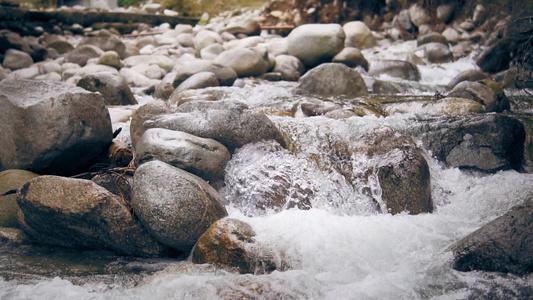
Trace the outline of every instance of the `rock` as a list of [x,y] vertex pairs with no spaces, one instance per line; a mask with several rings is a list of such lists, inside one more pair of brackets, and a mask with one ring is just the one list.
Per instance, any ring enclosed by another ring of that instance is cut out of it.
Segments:
[[[225,146],[231,151],[241,147],[246,144],[256,142],[262,140],[275,140],[283,144],[285,144],[280,132],[270,120],[263,114],[249,109],[245,104],[235,101],[196,101],[188,102],[178,107],[175,113],[153,118],[144,122],[141,134],[146,130],[150,128],[164,128],[173,130],[186,132],[204,138],[210,138],[219,142]],[[134,136],[132,131],[132,140],[135,140]]]
[[70,42],[63,40],[55,40],[55,41],[48,43],[47,46],[54,49],[60,54],[64,54],[69,52],[73,50],[74,48]]
[[431,20],[431,18],[425,8],[418,4],[413,4],[409,9],[409,13],[411,21],[416,27],[418,27],[424,24],[428,24]]
[[216,43],[203,48],[200,52],[200,56],[202,59],[209,60],[213,60],[226,49],[220,44]]
[[169,72],[174,68],[175,63],[172,59],[167,56],[163,55],[159,55],[144,55],[130,56],[123,60],[124,66],[130,68],[140,64],[146,64],[150,65],[153,64],[157,65],[163,69],[167,72]]
[[327,101],[323,101],[316,99],[310,98],[305,101],[301,103],[301,108],[305,116],[314,116],[323,115],[329,112],[340,109],[341,107],[340,105]]
[[40,176],[26,184],[18,194],[17,201],[22,211],[19,220],[23,229],[31,238],[40,243],[75,248],[102,249],[110,249],[120,254],[146,256],[158,256],[166,254],[168,248],[160,244],[145,230],[141,224],[130,212],[129,208],[124,205],[119,197],[112,194],[102,187],[88,180],[51,176]]
[[176,38],[176,42],[183,47],[187,47],[194,48],[195,46],[195,38],[193,34],[191,33],[180,33]]
[[0,81],[4,79],[9,77],[9,74],[12,72],[8,69],[3,69],[0,65]]
[[468,271],[477,270],[493,272],[508,272],[520,275],[529,274],[533,269],[533,262],[531,254],[533,250],[533,241],[531,238],[533,231],[533,223],[531,219],[533,212],[533,199],[529,198],[523,204],[515,206],[502,216],[488,223],[459,241],[453,245],[451,249],[454,256],[454,269],[461,271]]
[[190,89],[200,89],[208,87],[214,87],[219,86],[218,80],[215,74],[211,72],[200,72],[193,75],[183,82],[172,92],[177,94]]
[[479,82],[462,81],[456,85],[448,95],[448,97],[457,97],[475,100],[486,106],[488,112],[502,112],[510,109],[510,104],[501,87],[494,87],[494,89],[499,92],[497,93],[490,87],[487,85],[491,85],[491,81],[486,82],[486,84]]
[[328,64],[323,64],[307,72],[300,80],[296,90],[299,93],[307,95],[339,96],[354,97],[364,96],[368,94],[366,85],[360,74],[356,71],[342,64],[336,63],[326,63]]
[[0,84],[0,105],[3,109],[0,113],[0,145],[0,170],[9,169],[27,169],[41,173],[68,174],[88,164],[98,155],[106,150],[112,139],[111,125],[108,112],[105,106],[102,96],[65,83],[21,80],[2,80]]
[[142,133],[142,127],[145,121],[160,115],[176,112],[177,110],[177,106],[174,106],[167,102],[159,100],[156,100],[143,105],[136,110],[135,111],[132,116],[132,120],[130,126],[130,134],[132,141],[132,145],[135,147],[139,138],[141,137]]
[[10,228],[0,227],[0,244],[5,245],[12,246],[29,245],[33,243],[33,242],[30,237],[27,236],[22,230],[14,228]]
[[52,72],[50,73],[49,73],[37,76],[33,79],[38,80],[55,81],[61,81],[62,79],[61,75],[57,74],[59,73]]
[[452,62],[454,57],[453,58],[453,54],[448,46],[448,45],[443,44],[441,43],[431,42],[429,43],[424,45],[427,59],[431,63],[443,63]]
[[219,64],[223,66],[232,68],[236,72],[238,77],[258,76],[264,74],[268,69],[269,64],[268,61],[268,53],[255,48],[237,48],[239,49],[228,50],[220,54],[214,61],[214,63]]
[[484,6],[482,4],[478,4],[475,8],[473,14],[473,22],[477,25],[484,23],[488,16],[488,13]]
[[408,9],[404,9],[399,12],[396,20],[401,27],[402,28],[407,31],[411,31],[413,27],[413,25],[410,18],[409,11]]
[[509,169],[519,169],[523,158],[525,134],[525,130],[521,122],[511,117],[495,114],[484,114],[444,119],[436,119],[418,127],[414,127],[406,132],[419,138],[438,160],[444,162],[449,167],[470,168],[488,172]]
[[452,43],[456,43],[459,42],[460,38],[460,34],[453,28],[452,27],[448,27],[442,32],[442,36],[448,41]]
[[179,93],[175,93],[171,95],[171,96],[167,101],[172,104],[176,104],[179,106],[185,103],[192,101],[218,101],[224,99],[227,95],[231,93],[231,91],[226,89],[221,89],[214,87],[209,88],[198,90],[187,90]]
[[332,60],[332,62],[337,63],[342,63],[346,65],[351,68],[356,68],[354,67],[360,66],[368,72],[368,62],[363,55],[359,49],[352,47],[345,47],[342,51],[337,54]]
[[232,68],[221,65],[211,61],[201,60],[196,60],[192,61],[187,61],[183,63],[176,65],[175,69],[176,75],[173,84],[174,88],[178,86],[187,79],[191,76],[200,72],[211,72],[215,74],[221,86],[231,86],[237,78],[237,74]]
[[454,11],[454,7],[453,3],[445,3],[447,4],[442,4],[438,6],[436,11],[437,15],[437,19],[443,22],[443,23],[447,23],[450,21]]
[[417,45],[418,47],[429,43],[440,43],[447,46],[448,45],[448,41],[447,40],[444,36],[440,34],[435,32],[432,32],[425,35],[417,37]]
[[2,65],[4,68],[8,68],[12,70],[16,70],[29,67],[33,64],[33,60],[31,56],[28,54],[24,52],[18,50],[12,49],[8,49],[5,53]]
[[489,75],[479,70],[473,69],[469,69],[471,70],[466,70],[460,73],[453,78],[448,85],[448,89],[452,89],[459,83],[465,81],[476,81],[484,79],[489,79]]
[[280,80],[293,81],[298,81],[303,73],[306,71],[301,61],[297,58],[293,56],[287,55],[278,55],[275,59],[276,62],[273,71],[281,74]]
[[226,216],[227,212],[220,196],[211,186],[198,177],[180,169],[160,161],[151,161],[140,166],[136,171],[134,176],[133,197],[132,202],[135,213],[150,233],[162,243],[184,252],[189,252],[200,237],[215,221]]
[[467,31],[471,31],[475,29],[475,25],[473,21],[468,19],[459,24],[459,26],[462,30]]
[[239,22],[232,24],[231,23],[226,26],[227,27],[223,29],[223,32],[227,32],[234,35],[243,34],[250,36],[253,35],[258,35],[261,33],[261,29],[260,24],[255,20],[251,19],[247,19],[240,22]]
[[357,113],[352,110],[346,109],[337,109],[328,112],[323,116],[333,119],[345,119],[356,116],[360,116]]
[[124,66],[123,65],[120,59],[120,57],[118,53],[114,51],[107,51],[100,56],[97,63],[100,64],[110,66],[119,69]]
[[12,169],[0,172],[0,227],[19,228],[18,219],[18,214],[19,208],[16,199],[16,190],[20,189],[27,182],[40,175],[28,171]]
[[40,73],[38,67],[34,66],[31,67],[17,70],[9,73],[6,78],[14,80],[35,79],[38,75],[39,77]]
[[87,76],[91,74],[102,72],[107,72],[115,74],[119,74],[119,72],[114,68],[109,66],[101,65],[89,65],[82,68],[70,68],[65,70],[62,75],[62,78],[64,81],[72,77],[83,77]]
[[159,160],[196,175],[207,181],[214,182],[223,179],[225,165],[229,162],[230,155],[229,151],[221,144],[215,140],[202,138],[183,132],[157,128],[146,130],[136,145],[136,165],[138,166],[153,160]]
[[125,79],[115,73],[103,72],[93,74],[84,77],[78,82],[77,86],[78,86],[92,92],[99,92],[103,97],[106,105],[133,105],[138,103]]
[[223,218],[214,223],[200,238],[192,252],[192,259],[193,263],[200,264],[210,263],[219,266],[223,266],[237,269],[242,274],[248,273],[255,274],[262,274],[269,273],[279,268],[276,264],[273,255],[268,253],[264,248],[264,246],[260,246],[254,239],[255,233],[250,225],[240,220],[229,218]]
[[476,113],[482,113],[486,112],[486,107],[478,102],[470,99],[448,97],[434,101],[421,102],[413,101],[400,103],[388,104],[386,110],[389,115],[397,113],[408,113],[430,115],[450,115],[454,116],[461,115],[466,115]]
[[75,63],[81,66],[85,66],[88,60],[92,58],[98,58],[105,52],[93,45],[80,45],[70,52],[65,56],[65,62]]
[[337,24],[307,24],[296,27],[294,30],[292,30],[287,39],[289,54],[296,57],[301,60],[304,65],[308,67],[312,67],[324,62],[330,61],[335,55],[341,51],[344,46],[345,35],[343,29]]
[[173,83],[177,73],[175,72],[171,72],[167,74],[166,74],[161,81],[156,87],[153,96],[155,98],[161,99],[165,100],[168,99],[173,92],[175,88],[174,89]]
[[104,188],[113,194],[120,197],[123,203],[131,204],[132,194],[133,177],[130,173],[126,172],[103,172],[91,178],[91,181]]
[[5,53],[9,49],[13,49],[22,51],[30,55],[34,62],[43,61],[47,54],[47,51],[42,45],[38,44],[37,39],[28,41],[28,38],[22,38],[19,34],[12,32],[8,30],[0,30],[0,53]]
[[353,21],[347,23],[343,25],[343,30],[346,36],[344,43],[344,47],[354,47],[360,49],[364,49],[373,47],[377,45],[376,39],[373,34],[370,30],[363,22],[359,21]]
[[501,38],[493,44],[487,48],[483,50],[480,54],[476,59],[477,65],[485,72],[492,73],[496,73],[508,69],[511,58],[510,52],[513,47],[513,41],[508,38]]
[[391,76],[413,81],[419,81],[421,77],[420,76],[420,72],[416,66],[408,62],[399,60],[384,60],[380,61],[377,61],[371,64],[369,72],[371,76],[377,77],[384,74]]
[[151,79],[140,73],[132,69],[124,67],[125,68],[121,68],[119,74],[125,79],[128,84],[133,86],[136,87],[148,87],[153,85],[157,85],[161,82],[158,80]]
[[62,73],[62,68],[60,64],[56,62],[52,61],[48,62],[43,62],[38,64],[40,64],[39,67],[42,71],[44,74],[54,72],[59,74]]
[[88,37],[81,41],[80,45],[93,45],[104,51],[114,51],[119,54],[120,58],[125,58],[125,54],[126,48],[125,44],[115,35],[111,35],[109,36],[94,36]]
[[194,39],[194,47],[198,55],[202,49],[208,46],[217,43],[222,45],[223,41],[219,34],[213,31],[207,30],[200,30],[196,35]]

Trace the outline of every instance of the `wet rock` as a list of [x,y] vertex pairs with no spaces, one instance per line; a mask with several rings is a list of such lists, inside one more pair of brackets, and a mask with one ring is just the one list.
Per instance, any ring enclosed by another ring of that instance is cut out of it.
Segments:
[[356,116],[359,116],[359,114],[358,114],[352,110],[348,109],[338,109],[330,111],[329,111],[323,116],[334,119],[344,119]]
[[100,56],[97,63],[100,64],[110,66],[115,68],[120,69],[123,65],[120,59],[120,57],[118,53],[114,51],[107,51]]
[[363,55],[359,49],[352,47],[345,47],[342,51],[337,54],[332,60],[332,62],[337,63],[342,63],[352,68],[359,66],[368,71],[368,66],[369,66],[368,62]]
[[280,80],[293,81],[298,81],[303,73],[306,72],[302,62],[297,58],[293,56],[280,54],[282,55],[277,55],[275,60],[276,62],[274,67],[273,72],[277,72],[281,74]]
[[114,73],[106,72],[100,72],[81,78],[77,85],[78,86],[86,90],[93,92],[99,92],[103,97],[106,105],[132,105],[138,103],[126,81],[123,77]]
[[203,178],[204,180],[213,182],[222,179],[224,174],[224,169],[230,157],[229,151],[221,144],[211,139],[206,139],[198,137],[182,132],[165,129],[155,128],[145,131],[136,145],[136,165],[141,165],[149,161],[156,160],[162,161],[171,165],[189,172]]
[[254,238],[255,233],[250,225],[240,220],[229,218],[224,218],[216,222],[202,235],[192,251],[192,259],[193,263],[200,264],[211,263],[220,266],[235,268],[242,274],[248,273],[255,274],[262,274],[269,273],[277,269],[276,263],[273,256],[268,254],[266,250],[257,243]]
[[122,199],[122,203],[126,203],[126,206],[131,207],[133,177],[130,173],[126,172],[103,172],[91,178],[91,181],[104,188],[113,194],[120,197]]
[[386,111],[389,115],[397,113],[407,113],[431,115],[450,115],[454,116],[461,115],[466,115],[476,113],[482,113],[486,112],[486,107],[481,104],[480,103],[470,99],[448,97],[434,101],[432,100],[425,102],[407,102],[391,104],[387,105]]
[[70,52],[65,56],[65,62],[75,63],[81,66],[85,66],[88,60],[92,58],[99,58],[104,52],[99,48],[93,45],[80,45]]
[[373,47],[377,45],[376,39],[373,34],[370,30],[366,25],[366,24],[360,21],[353,21],[347,23],[343,25],[343,30],[346,36],[344,43],[345,47],[354,47],[360,49],[364,49]]
[[[178,107],[175,113],[153,118],[144,122],[141,133],[150,128],[164,128],[173,130],[186,132],[204,138],[210,138],[219,142],[232,151],[246,144],[256,142],[262,140],[275,140],[283,144],[285,144],[280,132],[270,120],[262,113],[253,111],[241,102],[220,100],[222,101],[198,101],[188,102]],[[137,139],[134,136],[132,131],[132,140]]]
[[477,270],[493,272],[508,272],[520,275],[531,273],[533,270],[533,262],[531,254],[533,250],[533,240],[530,238],[533,233],[533,223],[531,217],[533,213],[533,199],[529,198],[523,204],[515,206],[504,215],[490,222],[474,232],[462,239],[452,246],[452,250],[454,255],[454,269],[461,271],[468,271]]
[[384,60],[382,61],[373,62],[370,67],[369,72],[371,76],[377,77],[384,74],[394,77],[415,81],[419,81],[421,78],[420,72],[416,66],[408,62],[399,60]]
[[476,58],[476,62],[479,67],[484,71],[490,73],[495,73],[507,69],[511,60],[510,52],[513,46],[513,41],[508,38],[503,38],[498,40],[493,44],[486,49],[482,51],[480,55]]
[[203,60],[195,60],[191,61],[186,61],[186,62],[177,64],[175,68],[176,75],[172,85],[176,87],[191,76],[200,72],[211,72],[215,74],[221,86],[230,86],[234,83],[237,78],[237,74],[231,67],[227,67],[216,63],[211,61]]
[[8,49],[5,54],[2,65],[4,68],[8,68],[12,70],[16,70],[29,67],[33,64],[33,60],[30,55],[22,51],[17,50],[13,49]]
[[117,36],[113,35],[107,36],[96,36],[88,37],[81,41],[80,45],[93,45],[104,51],[104,52],[109,51],[114,51],[119,54],[120,57],[123,58],[125,57],[126,46],[124,44]]
[[309,95],[340,96],[353,97],[363,96],[368,94],[365,83],[360,74],[356,71],[342,64],[336,63],[326,63],[328,64],[323,64],[309,71],[300,79],[299,84],[296,89],[297,92],[302,94]]
[[476,81],[484,79],[489,79],[489,77],[486,73],[479,70],[473,69],[469,70],[466,70],[460,73],[453,78],[448,85],[448,88],[453,89],[455,86],[461,82],[466,81]]
[[305,24],[294,29],[289,35],[287,41],[289,54],[296,57],[301,60],[304,65],[308,67],[312,67],[324,62],[330,61],[337,53],[341,51],[344,46],[344,41],[346,36],[341,26],[337,24]]
[[448,95],[448,97],[456,97],[470,99],[477,101],[486,106],[488,112],[502,112],[510,109],[510,104],[501,87],[495,82],[488,80],[484,80],[477,82],[463,81],[459,83],[452,89]]
[[340,109],[342,107],[339,105],[331,102],[318,100],[319,99],[313,99],[311,98],[301,103],[301,108],[305,116],[314,116],[323,115],[329,112]]
[[198,177],[180,169],[160,161],[151,161],[140,166],[136,171],[134,176],[133,197],[132,202],[135,213],[150,233],[164,244],[185,252],[189,252],[200,237],[215,221],[226,216],[227,212],[220,196],[211,186]]
[[435,32],[432,32],[425,35],[417,37],[417,46],[421,46],[430,43],[440,43],[447,46],[448,45],[448,41],[447,40],[444,36],[440,34]]
[[20,189],[27,182],[40,175],[28,171],[12,169],[0,172],[0,227],[19,228],[18,219],[18,214],[19,208],[16,199],[16,190]]
[[238,77],[243,77],[258,76],[264,74],[268,69],[269,64],[268,61],[268,52],[255,48],[237,48],[239,49],[228,50],[220,54],[214,61],[214,63],[219,64],[223,66],[232,68],[236,72]]
[[112,194],[102,187],[88,180],[51,176],[40,176],[26,184],[18,194],[17,200],[22,212],[19,216],[19,220],[23,229],[31,238],[40,243],[75,248],[102,249],[110,249],[120,254],[146,256],[157,256],[165,254],[168,249],[159,243],[146,231],[138,220],[131,214],[129,209],[121,202],[121,198]]
[[157,100],[148,103],[140,107],[134,112],[132,116],[132,120],[130,126],[130,134],[132,141],[133,146],[136,146],[137,143],[142,134],[142,127],[145,121],[160,115],[176,112],[178,111],[176,106],[164,101]]
[[525,131],[522,123],[514,118],[497,114],[484,114],[444,119],[436,119],[423,125],[410,129],[407,133],[417,136],[437,159],[445,163],[449,167],[470,168],[490,172],[505,169],[519,169],[522,162],[524,150]]
[[156,87],[153,96],[155,98],[161,99],[165,100],[168,99],[175,89],[173,85],[173,83],[177,73],[175,72],[171,72],[167,74],[166,74],[161,81]]
[[0,227],[0,244],[5,245],[13,246],[28,245],[33,243],[33,242],[30,237],[25,234],[22,230],[14,228],[10,228]]
[[215,74],[211,72],[200,72],[193,75],[183,82],[177,87],[173,93],[180,93],[186,90],[193,89],[200,89],[208,87],[214,87],[219,86],[218,80]]
[[4,109],[0,110],[0,145],[0,170],[9,169],[27,169],[42,173],[67,174],[87,165],[98,155],[107,150],[112,138],[111,125],[108,112],[105,106],[102,96],[65,83],[21,80],[2,80],[0,84],[0,106]]
[[426,54],[426,56],[429,62],[434,63],[444,63],[453,61],[454,56],[450,49],[446,44],[432,42],[424,45]]

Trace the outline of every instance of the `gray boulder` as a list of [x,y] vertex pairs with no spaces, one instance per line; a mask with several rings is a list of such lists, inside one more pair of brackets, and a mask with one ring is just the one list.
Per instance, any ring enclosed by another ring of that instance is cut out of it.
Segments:
[[299,93],[309,95],[338,96],[355,97],[364,96],[368,94],[366,85],[360,74],[356,71],[342,64],[336,63],[325,63],[309,71],[300,79],[299,84],[295,90]]
[[237,78],[237,74],[231,67],[227,67],[216,63],[212,61],[202,60],[194,60],[192,61],[187,61],[183,63],[177,64],[173,71],[177,72],[173,82],[173,85],[175,88],[191,76],[200,72],[211,72],[215,74],[219,82],[219,86],[232,86]]
[[132,92],[125,79],[118,74],[107,72],[100,72],[94,74],[88,75],[80,79],[77,85],[78,86],[92,92],[99,92],[103,97],[106,105],[129,105],[138,104]]
[[[194,101],[188,102],[178,107],[175,113],[159,116],[146,121],[142,124],[141,134],[150,128],[164,128],[184,132],[204,138],[210,138],[219,142],[225,146],[231,151],[241,147],[246,144],[256,142],[262,140],[275,140],[283,144],[285,144],[281,134],[274,124],[262,113],[251,110],[245,104],[235,101]],[[132,140],[139,138],[134,137],[132,131]]]
[[132,202],[135,213],[150,233],[162,243],[185,252],[189,252],[199,238],[215,221],[226,216],[227,212],[220,196],[212,187],[203,180],[187,172],[160,161],[151,161],[140,166],[136,171],[134,176],[133,197]]
[[31,56],[25,52],[13,49],[8,49],[4,55],[4,59],[2,65],[4,68],[8,68],[12,70],[16,70],[25,68],[29,67],[33,64],[33,60]]
[[522,275],[533,272],[533,239],[530,238],[533,234],[533,224],[532,220],[533,210],[533,198],[530,198],[522,204],[514,207],[502,216],[490,222],[474,232],[462,239],[452,246],[452,250],[454,255],[454,268],[460,271],[468,271],[477,270],[493,272],[508,272]]
[[256,48],[239,48],[222,52],[214,61],[214,62],[223,66],[232,68],[236,72],[238,77],[259,76],[267,72],[269,66],[268,53]]
[[40,176],[26,184],[18,194],[17,200],[22,212],[19,216],[19,221],[23,229],[31,238],[40,243],[75,248],[104,249],[110,249],[120,254],[146,256],[158,256],[166,254],[168,248],[157,242],[130,212],[130,208],[126,207],[119,197],[112,194],[102,187],[88,180],[51,176]]
[[141,165],[149,161],[155,160],[159,160],[194,174],[202,178],[207,181],[215,181],[223,179],[224,169],[230,157],[229,151],[221,144],[214,140],[197,137],[188,133],[158,128],[146,130],[136,145],[136,165]]
[[94,58],[99,58],[104,52],[99,48],[93,45],[80,45],[70,52],[65,56],[65,62],[75,63],[81,66],[85,66],[88,60]]
[[0,227],[19,228],[18,215],[19,208],[16,200],[16,191],[29,181],[39,175],[28,171],[12,169],[0,172]]
[[208,87],[214,87],[219,86],[218,80],[215,74],[211,72],[200,72],[193,75],[183,82],[175,89],[173,93],[180,93],[187,90],[194,89],[200,89]]
[[281,74],[281,80],[292,81],[298,81],[303,73],[306,71],[301,61],[297,58],[293,56],[287,55],[278,55],[275,59],[276,62],[273,71]]
[[28,169],[39,173],[68,174],[87,165],[97,156],[106,151],[112,139],[112,131],[109,113],[104,103],[102,96],[65,83],[54,82],[19,80],[2,80],[0,84],[0,142],[0,170],[9,169]]
[[363,55],[359,49],[352,47],[345,47],[342,51],[337,54],[332,60],[332,62],[337,63],[341,63],[346,65],[351,68],[356,68],[354,67],[360,66],[367,71],[369,66],[368,62]]
[[344,41],[346,36],[341,26],[337,24],[306,24],[297,27],[293,30],[292,30],[287,39],[288,45],[288,50],[289,54],[296,57],[301,60],[304,65],[308,67],[313,67],[321,63],[331,61],[332,58],[344,48]]
[[420,72],[416,66],[408,62],[399,60],[384,60],[382,61],[377,61],[372,63],[369,70],[369,74],[372,76],[377,77],[383,74],[387,74],[387,75],[413,81],[419,81],[421,78]]
[[172,113],[178,111],[177,106],[161,100],[156,100],[143,105],[133,112],[132,119],[130,125],[130,134],[133,146],[135,147],[139,139],[144,131],[143,126],[144,122],[148,120],[156,117],[162,115]]

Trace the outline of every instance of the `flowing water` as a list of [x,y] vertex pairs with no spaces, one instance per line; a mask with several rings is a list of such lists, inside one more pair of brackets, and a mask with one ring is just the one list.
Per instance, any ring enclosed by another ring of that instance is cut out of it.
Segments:
[[[434,212],[430,214],[410,215],[406,213],[395,215],[376,213],[376,205],[381,207],[379,185],[369,179],[367,186],[378,200],[376,204],[362,191],[362,183],[347,182],[341,174],[319,167],[308,159],[313,154],[325,159],[324,144],[327,139],[344,139],[355,141],[359,135],[383,128],[405,128],[417,121],[413,114],[396,114],[386,117],[369,116],[338,120],[321,117],[305,118],[297,111],[294,118],[279,116],[284,112],[291,112],[300,99],[291,94],[292,83],[262,83],[250,80],[244,89],[232,89],[231,98],[267,112],[277,111],[269,117],[294,139],[299,141],[300,151],[288,151],[271,142],[264,142],[248,145],[238,150],[228,165],[225,186],[220,190],[228,204],[229,216],[249,223],[256,233],[257,242],[272,251],[277,259],[290,266],[289,270],[265,275],[241,275],[206,265],[194,265],[186,261],[118,257],[106,251],[82,251],[39,246],[27,246],[16,248],[0,247],[0,299],[234,299],[247,298],[270,299],[529,299],[533,297],[533,275],[519,277],[506,274],[482,272],[460,272],[453,270],[450,245],[533,195],[533,175],[509,171],[486,174],[445,167],[427,154],[430,167]],[[429,88],[415,94],[428,94],[444,85],[459,72],[473,67],[472,59],[468,57],[454,63],[421,67],[423,85]],[[311,195],[311,210],[286,209],[273,211],[250,204],[265,201],[261,195],[274,192],[279,181],[285,182],[290,196],[296,199]],[[414,41],[370,50],[365,53],[370,61],[385,58],[397,58],[414,49]],[[352,164],[353,172],[357,172],[372,162],[364,155],[345,158]]]

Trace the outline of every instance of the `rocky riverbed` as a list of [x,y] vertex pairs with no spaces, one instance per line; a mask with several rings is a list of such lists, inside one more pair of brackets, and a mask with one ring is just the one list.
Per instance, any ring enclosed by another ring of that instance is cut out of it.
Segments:
[[109,298],[181,297],[210,298],[343,298],[348,296],[376,298],[474,298],[501,297],[521,299],[531,297],[531,210],[532,200],[531,91],[518,89],[516,67],[499,64],[513,49],[500,47],[511,21],[494,19],[481,4],[465,19],[443,15],[446,7],[438,9],[438,21],[431,22],[430,11],[416,4],[398,12],[378,29],[368,22],[352,21],[341,24],[302,24],[286,35],[260,29],[266,15],[281,17],[270,5],[258,11],[245,10],[215,17],[207,25],[140,26],[133,35],[121,36],[117,31],[73,26],[43,33],[38,37],[22,37],[14,32],[0,30],[0,145],[0,282],[2,298],[56,297]]

